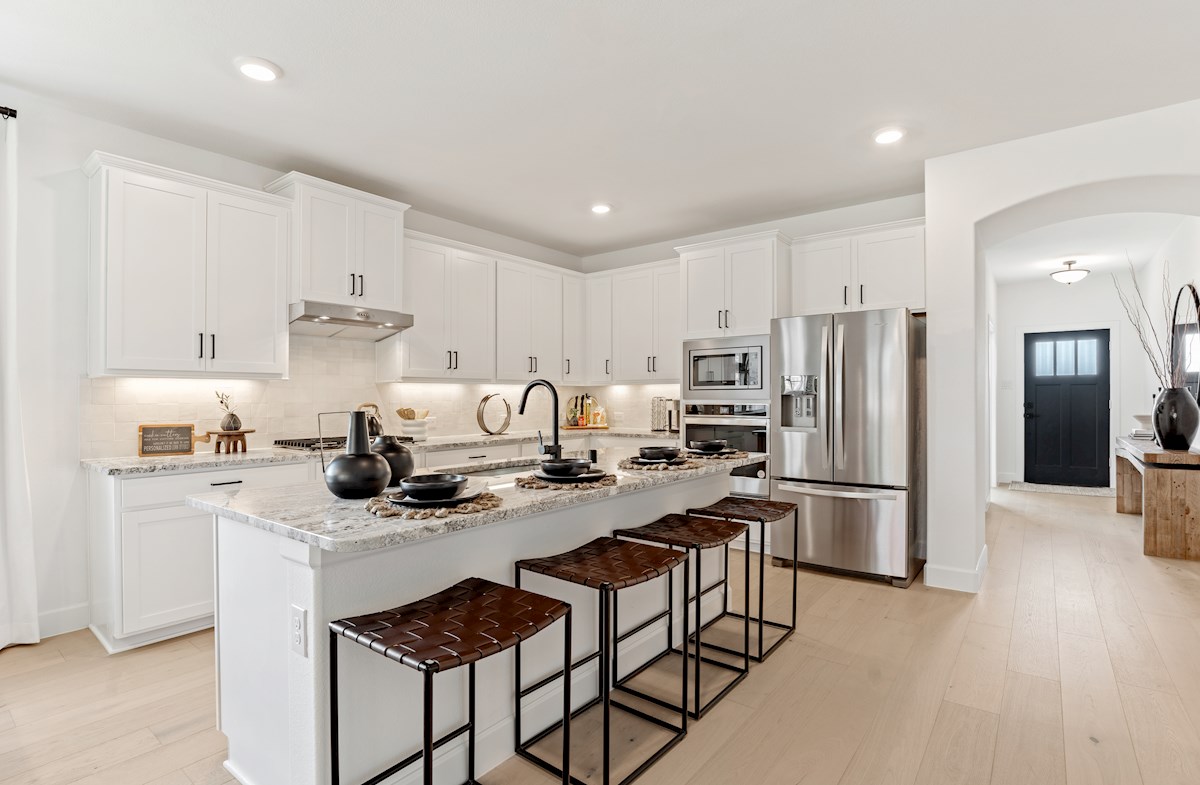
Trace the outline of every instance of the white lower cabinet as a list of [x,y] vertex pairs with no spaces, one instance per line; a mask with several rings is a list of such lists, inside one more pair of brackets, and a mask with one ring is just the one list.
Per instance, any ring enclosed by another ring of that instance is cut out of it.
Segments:
[[467,448],[459,448],[433,451],[427,452],[425,465],[430,468],[461,465],[521,457],[521,446],[517,444],[505,444]]
[[214,601],[214,518],[183,503],[187,495],[284,486],[316,480],[320,470],[319,462],[241,467],[194,473],[126,477],[89,476],[89,539],[91,583],[91,628],[110,654],[206,628],[213,625]]

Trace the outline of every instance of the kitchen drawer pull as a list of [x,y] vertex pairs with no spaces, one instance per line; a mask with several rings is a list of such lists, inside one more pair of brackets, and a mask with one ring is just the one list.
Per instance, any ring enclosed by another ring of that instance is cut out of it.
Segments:
[[364,275],[360,274],[358,275],[359,281],[359,292],[358,296],[363,297],[365,294],[365,280]]
[[204,354],[203,349],[204,349],[203,338],[203,332],[198,333],[199,339],[199,358],[202,359],[204,358]]
[[351,273],[349,276],[350,280],[350,296],[356,296],[355,285],[355,274]]
[[209,485],[213,487],[235,485],[242,484],[244,480],[233,480],[235,481],[213,482]]
[[784,484],[779,484],[778,490],[804,495],[845,499],[857,499],[877,501],[894,501],[898,499],[898,495],[894,492],[880,491],[868,491],[864,492],[852,491],[838,491],[826,489],[810,488]]
[[488,457],[487,454],[481,454],[479,455],[469,455],[467,459],[474,460],[483,459]]

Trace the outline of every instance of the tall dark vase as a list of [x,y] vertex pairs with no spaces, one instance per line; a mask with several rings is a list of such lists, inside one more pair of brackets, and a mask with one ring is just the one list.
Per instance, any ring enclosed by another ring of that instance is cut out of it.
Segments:
[[388,461],[382,456],[372,451],[369,443],[367,415],[361,411],[350,412],[350,423],[345,453],[334,458],[325,469],[324,475],[327,486],[334,495],[346,499],[361,499],[376,496],[386,488],[391,479],[392,469]]
[[1156,401],[1153,416],[1153,423],[1156,440],[1161,448],[1168,450],[1189,450],[1200,423],[1200,406],[1189,388],[1166,388],[1161,391]]
[[414,470],[414,461],[411,451],[401,443],[398,437],[381,434],[375,437],[372,446],[372,450],[386,459],[391,468],[391,478],[387,487],[398,486],[401,480],[412,475]]

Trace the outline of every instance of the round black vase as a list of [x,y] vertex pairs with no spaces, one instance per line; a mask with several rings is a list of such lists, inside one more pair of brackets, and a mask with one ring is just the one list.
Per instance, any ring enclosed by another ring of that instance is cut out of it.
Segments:
[[1156,439],[1160,447],[1167,450],[1189,450],[1200,423],[1200,406],[1189,388],[1166,388],[1161,391],[1156,401],[1153,416],[1153,425]]
[[401,480],[412,475],[414,470],[414,461],[410,450],[403,445],[396,436],[377,435],[372,444],[372,450],[386,459],[391,469],[391,477],[387,487],[397,486]]
[[361,499],[376,496],[386,488],[392,477],[392,467],[383,456],[371,451],[368,439],[368,426],[365,412],[352,412],[345,454],[335,457],[325,469],[324,476],[328,489],[337,497],[347,499]]

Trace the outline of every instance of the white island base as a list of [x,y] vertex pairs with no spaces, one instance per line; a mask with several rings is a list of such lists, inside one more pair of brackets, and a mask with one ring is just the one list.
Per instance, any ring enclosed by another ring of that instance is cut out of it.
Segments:
[[[251,525],[217,512],[217,644],[219,695],[218,723],[229,743],[226,767],[242,785],[323,785],[330,782],[328,622],[393,607],[424,597],[472,575],[512,585],[515,560],[565,551],[620,528],[646,524],[663,515],[713,503],[730,492],[728,469],[685,477],[604,498],[373,550],[338,553]],[[417,672],[342,638],[339,642],[340,748],[342,783],[360,783],[421,747],[421,679]],[[477,663],[477,777],[513,755],[514,661],[510,650]],[[521,587],[568,601],[574,606],[574,658],[578,660],[597,649],[597,591],[523,572]],[[436,675],[434,719],[438,736],[467,721],[466,667]],[[522,647],[524,685],[531,684],[561,667],[563,625],[559,621]],[[658,579],[620,592],[621,630],[627,630],[666,608],[666,580]],[[561,717],[560,680],[523,701],[522,729],[526,740]],[[666,647],[666,619],[623,643],[620,660],[624,675]],[[466,735],[436,750],[436,781],[456,784],[466,779]],[[576,671],[571,687],[576,707],[597,696],[596,661]],[[721,574],[721,548],[704,553],[704,573],[710,577]],[[419,783],[420,763],[390,778],[387,783]],[[706,620],[720,612],[721,592],[715,590],[704,598]],[[682,639],[681,612],[676,601],[676,642]],[[675,570],[675,597],[679,598],[682,570]],[[572,494],[565,490],[538,493]]]

